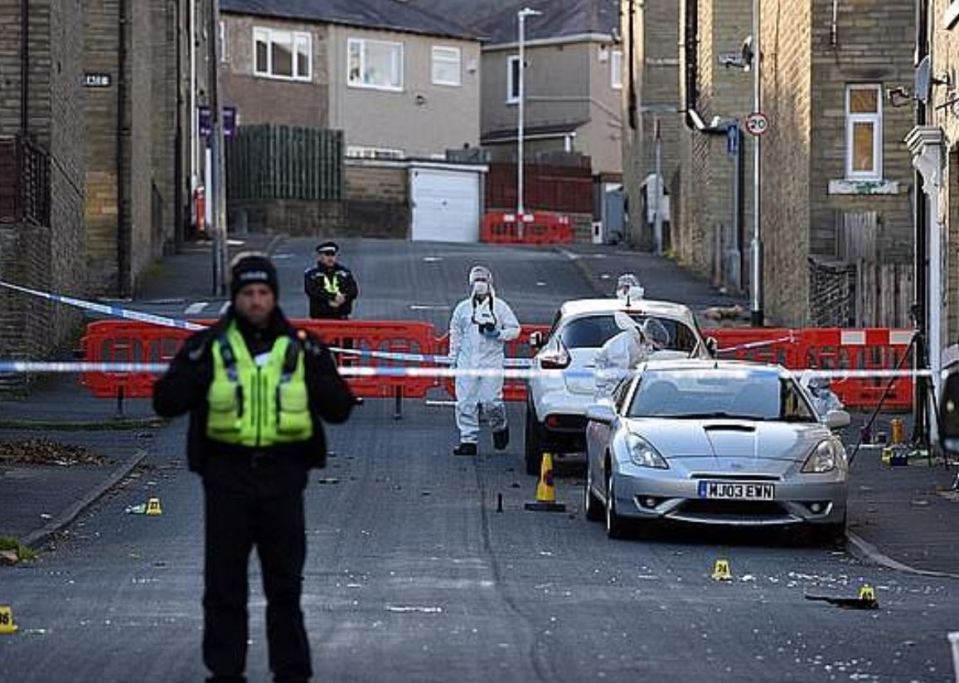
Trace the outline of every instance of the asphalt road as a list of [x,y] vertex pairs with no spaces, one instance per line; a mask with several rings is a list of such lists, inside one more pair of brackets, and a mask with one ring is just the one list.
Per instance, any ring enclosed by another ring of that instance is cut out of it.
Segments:
[[[347,425],[330,430],[337,456],[312,476],[307,495],[309,542],[304,604],[317,681],[656,681],[689,680],[770,681],[953,681],[946,632],[959,629],[959,602],[954,581],[926,579],[863,565],[839,549],[808,546],[799,539],[783,535],[670,531],[651,538],[612,541],[580,512],[582,478],[575,471],[558,472],[557,492],[569,512],[556,514],[523,511],[536,482],[522,473],[522,406],[511,406],[515,439],[505,454],[493,454],[485,441],[477,458],[455,458],[449,454],[456,441],[450,409],[406,402],[404,420],[393,421],[390,401],[368,401]],[[35,563],[0,570],[0,603],[13,605],[20,633],[0,638],[0,681],[197,681],[204,675],[201,659],[202,507],[199,481],[182,465],[183,421],[157,434],[145,467],[81,518],[59,544]],[[361,277],[360,317],[413,317],[444,324],[450,307],[465,293],[466,270],[477,260],[493,266],[501,291],[525,322],[549,322],[560,299],[593,294],[575,263],[559,252],[368,242],[350,244],[342,257]],[[260,577],[252,561],[250,681],[268,680]],[[298,315],[299,276],[312,243],[292,240],[279,248],[284,305]],[[853,596],[863,581],[874,585],[882,609],[851,612],[804,599],[806,593]],[[123,514],[125,507],[159,495],[164,513],[159,517]],[[729,559],[734,581],[719,583],[709,578],[716,558]]]

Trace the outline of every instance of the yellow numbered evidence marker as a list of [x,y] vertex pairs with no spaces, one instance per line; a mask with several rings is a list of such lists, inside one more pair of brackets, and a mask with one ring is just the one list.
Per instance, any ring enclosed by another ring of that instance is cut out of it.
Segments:
[[157,516],[162,514],[161,504],[159,498],[155,497],[151,497],[148,501],[146,509],[146,515],[151,516]]
[[0,634],[14,634],[18,629],[17,625],[14,623],[12,610],[10,606],[0,605]]
[[718,581],[728,581],[732,580],[732,576],[728,560],[724,559],[718,559],[715,563],[712,579]]

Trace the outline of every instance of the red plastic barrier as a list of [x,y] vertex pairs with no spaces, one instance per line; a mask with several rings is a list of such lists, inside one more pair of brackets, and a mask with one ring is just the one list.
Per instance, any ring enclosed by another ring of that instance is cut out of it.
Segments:
[[[86,333],[81,342],[85,361],[96,362],[161,363],[170,361],[183,341],[193,333],[189,331],[124,320],[103,320],[88,324]],[[104,398],[123,396],[129,398],[152,397],[152,387],[156,376],[149,373],[87,373],[80,375],[80,383],[90,389],[94,396]]]
[[[529,344],[529,337],[535,331],[539,331],[545,335],[550,330],[549,326],[543,325],[523,325],[519,338],[506,344],[506,358],[531,358],[535,355]],[[507,379],[504,383],[503,393],[505,401],[525,401],[527,396],[527,385],[525,380]],[[449,353],[449,338],[448,334],[436,340],[436,354],[445,355]],[[451,397],[455,397],[455,380],[449,379],[443,382],[444,387]]]
[[[855,329],[833,328],[810,328],[798,330],[781,329],[725,328],[704,331],[704,335],[716,337],[720,349],[794,336],[795,342],[783,341],[764,346],[719,354],[721,358],[735,358],[749,361],[778,363],[790,369],[855,370],[893,370],[909,348],[912,330],[893,330],[882,328]],[[890,381],[887,377],[862,379],[831,379],[831,388],[848,408],[870,409],[876,407]],[[883,405],[890,410],[910,410],[913,401],[914,383],[912,377],[902,377],[894,381]]]
[[[801,331],[799,367],[824,369],[879,370],[893,370],[907,351],[913,332],[909,330],[892,330],[880,328],[866,329],[835,329],[807,329]],[[888,378],[871,378],[867,379],[833,379],[830,386],[846,406],[857,408],[875,408],[890,382]],[[894,380],[883,405],[890,410],[910,410],[913,404],[914,380],[910,376]],[[907,361],[903,369],[910,369]]]
[[[893,370],[908,350],[912,330],[830,328],[794,330],[782,328],[721,328],[703,332],[717,339],[721,350],[765,342],[769,345],[735,349],[719,356],[756,362],[777,363],[792,369]],[[434,326],[423,322],[297,320],[293,323],[316,333],[330,345],[365,351],[445,355],[448,351],[448,337],[436,340]],[[169,361],[190,332],[131,321],[107,320],[90,323],[82,342],[85,360],[92,362],[156,363]],[[432,378],[390,377],[350,378],[349,382],[356,395],[370,398],[391,396],[399,392],[407,398],[425,398],[431,389],[441,386],[454,396],[454,381],[440,382]],[[151,396],[155,376],[149,373],[97,373],[82,374],[80,380],[95,396],[106,398],[121,396],[131,398]],[[889,379],[833,379],[831,387],[849,408],[874,408],[885,392]],[[892,410],[908,410],[913,404],[914,380],[905,376],[893,382],[884,406]],[[528,343],[532,331],[548,332],[547,326],[525,325],[519,338],[506,346],[507,358],[530,358],[533,354]],[[410,367],[409,363],[339,353],[340,366],[389,367]],[[504,386],[504,399],[523,402],[526,398],[526,381],[508,379]]]
[[528,220],[518,221],[515,212],[487,212],[483,220],[480,238],[481,242],[500,244],[567,244],[573,242],[573,229],[568,216],[547,212],[534,212],[526,215]]
[[[85,361],[94,362],[168,362],[175,354],[180,345],[191,333],[187,331],[136,322],[107,320],[91,323],[82,341]],[[401,353],[431,354],[434,342],[433,325],[422,322],[342,321],[295,320],[294,325],[318,334],[328,345],[366,351]],[[151,396],[155,376],[149,373],[83,373],[80,381],[98,397],[113,397],[121,395],[130,398]],[[349,378],[349,384],[356,395],[370,398],[391,396],[399,389],[404,397],[425,398],[429,390],[439,384],[431,378],[389,377]],[[375,358],[338,354],[339,366],[389,367],[410,365],[406,363]],[[216,321],[198,321],[211,325]]]

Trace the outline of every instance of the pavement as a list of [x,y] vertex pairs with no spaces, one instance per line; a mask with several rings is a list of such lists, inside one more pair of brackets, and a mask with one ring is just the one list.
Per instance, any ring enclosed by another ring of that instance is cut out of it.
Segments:
[[[958,469],[935,466],[884,467],[875,448],[862,450],[852,466],[847,548],[810,547],[789,535],[688,531],[672,537],[613,542],[580,515],[582,480],[578,472],[557,470],[557,496],[569,506],[567,514],[542,516],[522,511],[536,484],[522,473],[522,405],[509,406],[514,438],[505,454],[492,454],[485,443],[474,460],[448,456],[455,441],[450,410],[407,400],[402,421],[392,420],[392,401],[368,400],[348,423],[328,431],[336,456],[325,470],[313,473],[306,497],[310,545],[303,600],[318,680],[359,681],[532,680],[536,681],[713,679],[742,681],[951,680],[946,632],[959,628],[957,501],[949,489]],[[70,377],[42,381],[25,400],[0,402],[0,443],[37,437],[86,446],[110,460],[103,466],[0,466],[0,537],[13,536],[41,549],[40,560],[0,569],[0,604],[14,604],[21,636],[0,639],[0,680],[198,680],[203,674],[198,652],[202,566],[202,505],[198,480],[186,471],[183,455],[185,420],[153,422],[148,400],[127,401],[118,421],[115,401],[93,399]],[[355,269],[362,289],[358,318],[419,318],[444,326],[453,305],[463,295],[468,267],[477,261],[492,264],[500,288],[523,322],[545,323],[562,299],[608,293],[620,272],[636,272],[650,296],[685,301],[696,309],[743,304],[743,298],[717,292],[668,260],[611,248],[534,249],[343,240],[343,261]],[[194,252],[168,258],[152,271],[135,306],[156,313],[213,317],[219,300],[202,292],[209,254],[199,245]],[[312,240],[261,241],[280,256],[281,303],[294,316],[305,314],[299,278],[311,255]],[[267,680],[261,592],[253,569],[249,680]],[[882,609],[874,613],[839,610],[805,600],[806,594],[854,595],[862,582],[875,586]],[[163,498],[163,516],[149,518],[124,511],[154,495]],[[714,560],[728,557],[735,580],[725,584],[709,580]],[[851,451],[862,415],[845,439]]]

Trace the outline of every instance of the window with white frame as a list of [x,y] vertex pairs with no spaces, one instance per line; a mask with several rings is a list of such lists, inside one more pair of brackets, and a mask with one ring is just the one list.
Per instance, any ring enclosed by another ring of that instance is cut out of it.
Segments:
[[254,75],[274,78],[309,81],[312,74],[312,35],[307,33],[256,27],[254,31]]
[[432,83],[437,85],[460,86],[462,82],[461,73],[461,51],[459,47],[432,46]]
[[846,177],[852,180],[874,180],[882,178],[882,143],[883,137],[881,84],[856,84],[847,86],[846,93]]
[[349,86],[395,91],[401,91],[403,87],[403,43],[351,38],[348,42],[348,61],[347,70]]
[[353,158],[378,159],[404,159],[404,151],[399,149],[352,145],[348,145],[346,151],[346,156]]
[[611,87],[614,89],[622,89],[623,83],[623,52],[620,50],[612,50],[610,53]]
[[520,63],[519,55],[508,56],[507,63],[507,92],[506,103],[518,103],[519,99]]

